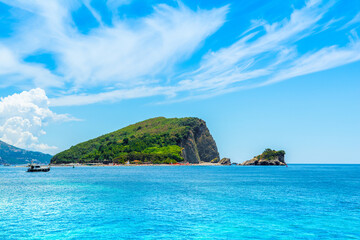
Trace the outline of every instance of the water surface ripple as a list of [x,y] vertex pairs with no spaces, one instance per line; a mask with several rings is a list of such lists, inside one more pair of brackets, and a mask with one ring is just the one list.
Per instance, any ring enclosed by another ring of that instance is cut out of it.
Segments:
[[53,167],[49,173],[27,173],[25,168],[0,167],[0,239],[184,239],[360,239],[360,165],[289,165],[288,169],[284,167],[195,166],[159,167],[79,167],[75,168]]

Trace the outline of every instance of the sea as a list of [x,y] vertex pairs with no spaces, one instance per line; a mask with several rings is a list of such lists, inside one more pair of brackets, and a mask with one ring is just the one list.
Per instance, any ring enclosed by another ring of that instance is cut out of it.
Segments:
[[0,167],[0,240],[21,239],[186,239],[352,239],[360,239],[360,165],[301,165],[291,164],[287,167],[269,166],[145,166],[123,167],[53,167],[50,172],[28,173],[24,167]]

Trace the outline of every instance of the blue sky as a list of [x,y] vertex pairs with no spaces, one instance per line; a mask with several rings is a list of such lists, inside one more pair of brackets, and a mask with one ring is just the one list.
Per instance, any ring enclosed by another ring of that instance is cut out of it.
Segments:
[[120,128],[132,123],[156,116],[175,117],[196,116],[206,121],[216,141],[222,157],[229,157],[236,162],[246,161],[266,148],[285,149],[288,163],[360,163],[357,152],[360,148],[360,39],[360,2],[340,0],[326,1],[317,0],[305,1],[266,1],[262,0],[246,1],[162,1],[118,0],[98,1],[56,0],[50,1],[0,0],[0,139],[18,147],[52,153],[56,153],[80,142]]

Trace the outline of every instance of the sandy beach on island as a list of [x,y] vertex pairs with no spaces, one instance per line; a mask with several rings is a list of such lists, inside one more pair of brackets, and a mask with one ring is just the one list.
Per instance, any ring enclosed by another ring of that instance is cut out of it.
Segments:
[[82,164],[78,163],[70,164],[50,164],[51,167],[97,167],[122,167],[141,166],[225,166],[218,163],[210,163],[205,162],[196,164],[192,163],[188,163],[164,164],[104,164],[98,163]]
[[[143,166],[173,166],[171,167],[178,166],[227,166],[217,163],[200,163],[196,164],[192,163],[188,163],[178,164],[180,163],[174,164],[100,164],[102,163],[96,164],[86,164],[74,163],[72,164],[49,164],[50,167],[124,167]],[[28,165],[14,165],[11,167],[28,167]]]

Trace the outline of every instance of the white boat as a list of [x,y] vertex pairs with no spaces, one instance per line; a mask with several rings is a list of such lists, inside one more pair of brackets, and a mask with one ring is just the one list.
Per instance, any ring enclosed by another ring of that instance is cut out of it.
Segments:
[[41,166],[37,164],[30,164],[27,170],[27,172],[49,172],[50,170],[50,166]]

